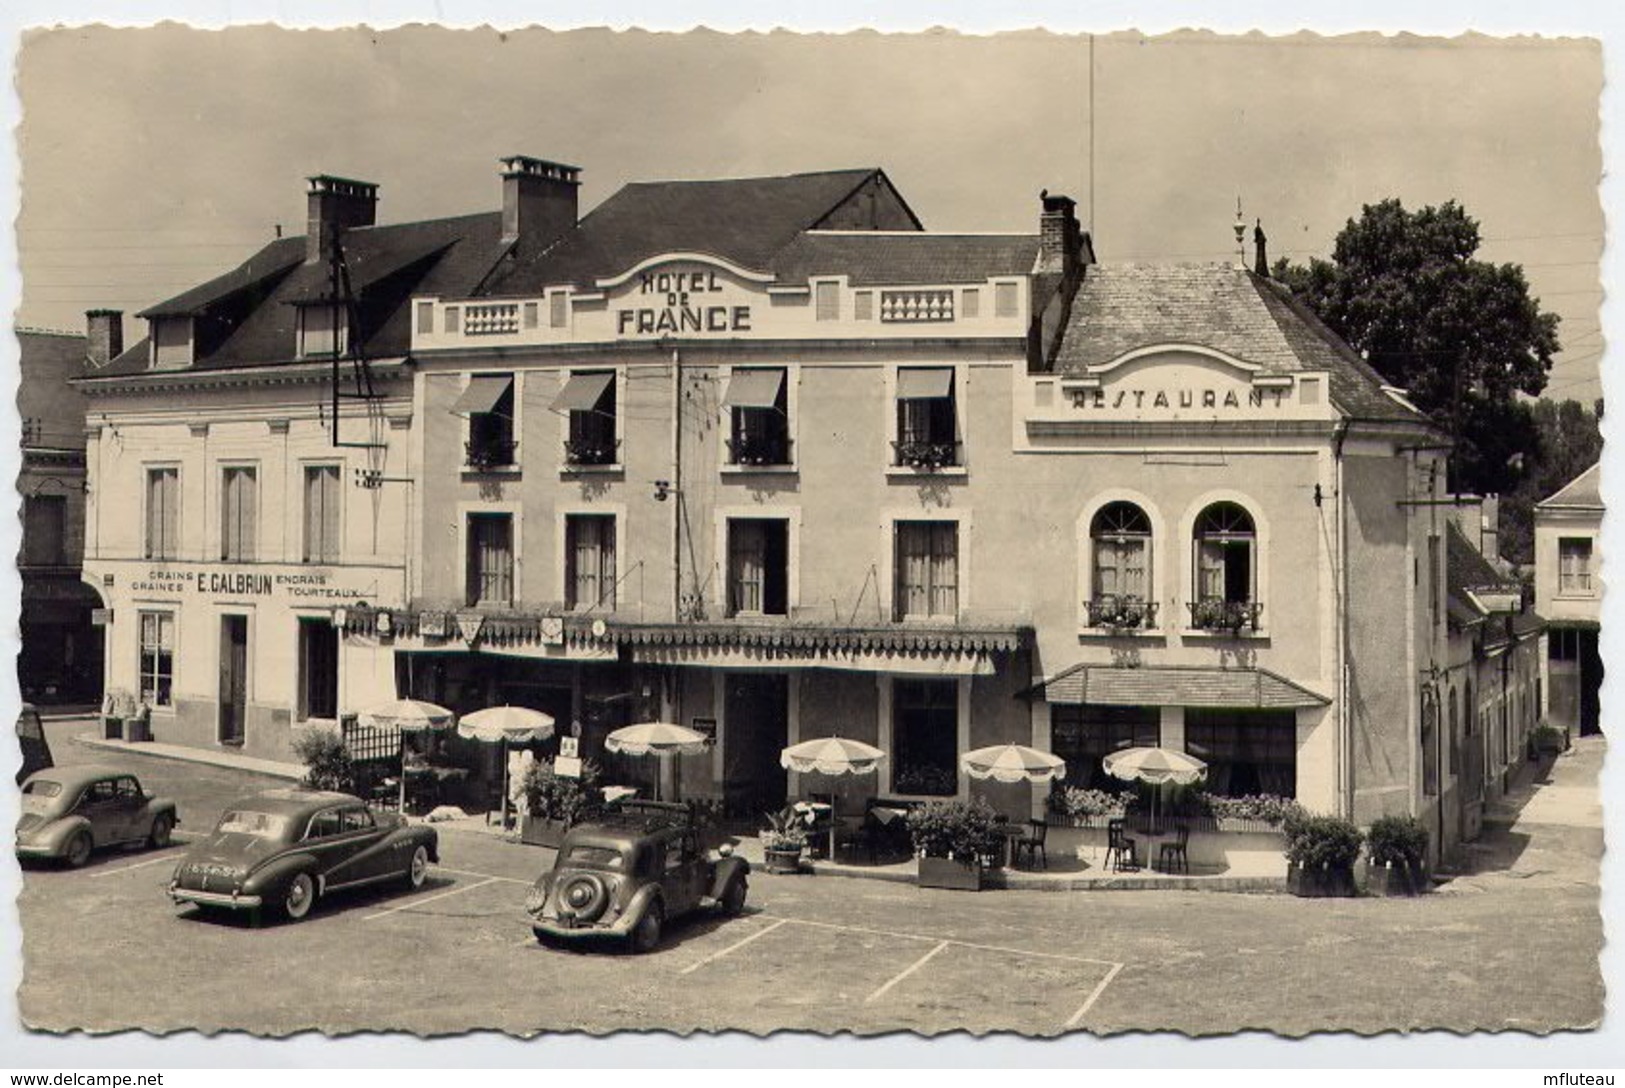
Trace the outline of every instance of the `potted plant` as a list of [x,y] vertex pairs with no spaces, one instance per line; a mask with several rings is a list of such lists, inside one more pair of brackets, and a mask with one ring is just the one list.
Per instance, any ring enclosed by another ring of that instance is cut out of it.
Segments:
[[1426,861],[1429,837],[1427,831],[1415,816],[1383,816],[1373,822],[1367,834],[1368,852],[1366,888],[1374,895],[1403,896],[1417,895],[1427,891],[1429,884]]
[[1534,746],[1537,752],[1543,754],[1553,754],[1563,751],[1567,746],[1567,736],[1566,732],[1548,724],[1542,724],[1534,730],[1532,735]]
[[952,801],[934,802],[912,809],[906,818],[918,862],[918,886],[978,891],[982,885],[982,875],[990,856],[999,846],[995,830],[996,812],[980,798],[970,802]]
[[800,859],[808,840],[807,826],[802,814],[790,804],[781,809],[764,814],[770,827],[760,832],[767,872],[791,875],[800,872]]
[[1306,897],[1351,896],[1355,894],[1354,865],[1359,855],[1364,837],[1358,828],[1347,819],[1333,816],[1293,816],[1283,825],[1287,838],[1288,888],[1293,894]]
[[594,814],[600,806],[601,796],[597,789],[600,770],[595,761],[582,760],[579,778],[556,775],[552,760],[536,760],[527,770],[522,785],[520,827],[522,842],[557,849],[571,826]]
[[126,689],[113,689],[108,691],[104,700],[103,715],[105,740],[124,740],[124,720],[133,715],[135,708],[135,697]]

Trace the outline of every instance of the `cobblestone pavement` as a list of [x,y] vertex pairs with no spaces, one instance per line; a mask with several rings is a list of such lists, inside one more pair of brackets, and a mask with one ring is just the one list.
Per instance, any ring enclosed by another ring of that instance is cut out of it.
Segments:
[[[1165,1028],[1199,1035],[1257,1028],[1293,1035],[1323,1030],[1506,1029],[1540,1032],[1594,1026],[1603,1014],[1597,877],[1602,835],[1586,806],[1602,756],[1600,739],[1560,758],[1506,826],[1492,826],[1474,855],[1473,872],[1420,899],[1301,900],[1286,896],[1167,891],[956,893],[854,879],[752,873],[749,913],[734,921],[705,917],[679,927],[649,956],[542,948],[532,940],[520,907],[526,886],[551,859],[551,853],[471,832],[444,832],[441,865],[419,893],[386,890],[322,902],[303,923],[255,926],[172,908],[162,890],[178,851],[101,855],[83,872],[30,868],[20,900],[27,970],[18,998],[24,1021],[36,1028],[242,1029],[267,1033],[393,1029],[432,1035],[485,1027],[515,1033],[641,1029],[770,1031],[1104,1033]],[[197,830],[235,793],[261,785],[240,774],[130,755],[122,757],[154,787],[179,796],[185,826]],[[64,738],[58,760],[90,761]]]

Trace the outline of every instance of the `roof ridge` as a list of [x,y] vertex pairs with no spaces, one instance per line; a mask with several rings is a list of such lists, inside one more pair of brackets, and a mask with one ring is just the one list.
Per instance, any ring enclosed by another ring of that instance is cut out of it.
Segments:
[[617,190],[636,187],[671,185],[713,185],[743,182],[785,180],[850,174],[867,176],[882,172],[879,166],[829,169],[825,170],[721,178],[671,179],[646,179],[626,182]]
[[68,338],[87,339],[87,333],[22,325],[13,325],[13,334],[22,334],[41,335]]

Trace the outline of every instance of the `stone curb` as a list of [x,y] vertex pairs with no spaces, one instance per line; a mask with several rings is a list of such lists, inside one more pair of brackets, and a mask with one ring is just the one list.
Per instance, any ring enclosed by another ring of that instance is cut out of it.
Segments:
[[306,769],[299,765],[154,742],[134,742],[109,740],[91,733],[75,736],[75,743],[98,750],[132,753],[183,762],[202,764],[296,781],[303,778]]

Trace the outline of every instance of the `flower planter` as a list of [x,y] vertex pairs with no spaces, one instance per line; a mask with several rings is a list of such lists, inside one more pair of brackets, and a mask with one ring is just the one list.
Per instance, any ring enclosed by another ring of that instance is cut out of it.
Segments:
[[917,885],[923,887],[976,891],[981,889],[983,869],[980,862],[966,862],[955,859],[923,856],[918,859]]
[[104,717],[104,739],[111,740],[124,740],[124,719],[117,716],[109,715]]
[[1394,865],[1378,864],[1367,859],[1365,889],[1368,895],[1386,897],[1407,897],[1423,894],[1431,889],[1431,882],[1425,864],[1413,866],[1402,864]]
[[767,872],[784,875],[801,873],[800,861],[803,849],[799,846],[795,847],[769,847],[764,849],[765,868]]
[[1356,895],[1353,866],[1328,868],[1305,869],[1289,861],[1287,871],[1287,887],[1292,894],[1301,897],[1351,897]]
[[522,843],[556,849],[561,845],[570,825],[569,821],[534,817],[527,813],[521,815],[520,834]]

